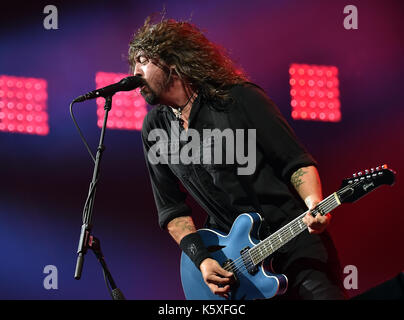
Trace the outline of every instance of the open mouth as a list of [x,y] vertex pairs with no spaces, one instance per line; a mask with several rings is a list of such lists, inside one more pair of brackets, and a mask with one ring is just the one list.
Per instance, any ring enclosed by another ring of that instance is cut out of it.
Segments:
[[[144,92],[145,90],[146,89],[147,89],[147,85],[143,85],[140,89],[140,92]],[[146,91],[147,91],[148,90],[146,90]]]

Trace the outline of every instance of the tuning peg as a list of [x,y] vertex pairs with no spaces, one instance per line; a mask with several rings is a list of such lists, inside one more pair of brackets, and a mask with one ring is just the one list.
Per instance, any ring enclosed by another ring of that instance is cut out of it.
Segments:
[[366,176],[368,173],[369,175],[369,170],[367,168],[365,171]]
[[353,175],[354,178],[357,178],[357,174],[355,172]]
[[363,174],[362,170],[361,172],[360,170],[358,173],[358,176],[362,176]]
[[376,170],[374,168],[371,168],[371,173],[372,173]]
[[376,166],[376,171],[380,171],[381,169],[379,165],[377,168]]

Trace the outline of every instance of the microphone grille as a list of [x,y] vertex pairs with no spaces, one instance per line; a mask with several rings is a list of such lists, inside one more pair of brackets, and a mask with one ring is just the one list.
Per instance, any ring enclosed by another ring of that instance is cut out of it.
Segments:
[[144,82],[143,78],[142,78],[139,76],[128,76],[130,77],[123,78],[120,82],[121,86],[122,86],[121,90],[128,90],[126,91],[132,90],[142,85]]

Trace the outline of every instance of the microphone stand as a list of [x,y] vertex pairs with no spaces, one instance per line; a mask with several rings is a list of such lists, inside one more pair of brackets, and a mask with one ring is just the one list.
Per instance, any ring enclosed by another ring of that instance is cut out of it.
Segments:
[[99,178],[99,169],[100,163],[105,146],[103,144],[108,115],[109,111],[111,110],[112,100],[112,95],[106,97],[104,108],[105,112],[103,125],[101,130],[101,134],[96,156],[92,180],[90,184],[88,196],[86,200],[83,212],[83,223],[81,229],[77,254],[78,254],[74,278],[78,281],[81,277],[84,260],[84,256],[87,252],[88,248],[92,250],[101,264],[106,282],[112,298],[114,300],[126,300],[122,293],[116,285],[108,269],[101,250],[100,241],[95,237],[91,235],[93,210],[96,188]]

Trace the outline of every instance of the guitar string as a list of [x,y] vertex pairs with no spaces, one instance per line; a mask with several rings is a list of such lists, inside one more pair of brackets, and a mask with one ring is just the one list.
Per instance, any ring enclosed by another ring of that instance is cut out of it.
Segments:
[[[269,250],[266,247],[268,243],[272,244],[272,248],[275,244],[275,247],[282,243],[282,245],[274,250],[271,254],[277,250],[284,244],[288,242],[294,238],[294,236],[286,241],[277,240],[272,242],[267,237],[267,241],[264,240],[253,247],[247,252],[253,252],[253,257],[250,253],[250,257],[249,262],[245,263],[242,256],[233,261],[224,268],[226,270],[235,272],[240,271],[240,267],[245,267],[245,271],[248,272],[248,268],[256,266],[257,265],[253,263],[253,259],[259,257],[260,255],[257,250],[257,246],[262,245],[265,247],[265,250]],[[290,227],[296,227],[299,220],[307,214],[311,210],[308,210],[291,222],[289,227],[287,229],[287,224],[272,235],[270,237],[280,236],[282,239],[282,234],[284,235],[290,232],[286,231]],[[332,193],[330,196],[323,200],[320,206],[326,211],[334,205],[335,198]],[[342,192],[352,187],[356,186],[364,180],[360,180],[342,188],[336,192]],[[301,223],[299,223],[299,230],[297,230],[297,235],[307,229],[307,225],[304,224],[303,229],[301,227]]]
[[[230,264],[226,266],[225,270],[230,271],[238,271],[241,267],[245,267],[245,268],[247,272],[249,268],[256,266],[253,261],[254,261],[254,258],[259,257],[259,253],[257,254],[250,255],[250,259],[246,262],[244,262],[243,257],[243,256],[240,257],[235,260]],[[275,248],[272,253],[276,251],[278,248],[276,247],[277,245],[281,243],[281,241],[277,240],[279,241],[272,241],[271,244],[275,246]],[[295,233],[295,234],[299,234],[301,232],[305,230],[305,228],[303,228]],[[305,214],[304,214],[297,218],[299,218],[299,219],[303,217],[307,212],[305,212]],[[284,243],[288,242],[289,241],[284,241]],[[257,247],[254,247],[249,250],[252,251],[250,250]],[[305,224],[306,228],[308,227]],[[263,245],[266,247],[266,244]],[[262,245],[262,243],[259,244]],[[230,270],[227,269],[231,268],[230,269]]]
[[[248,274],[250,269],[258,266],[263,259],[259,262],[259,263],[255,264],[252,256],[247,263],[242,263],[245,261],[240,261],[240,257],[234,261],[239,260],[233,266],[230,270],[227,270],[228,266],[225,268],[227,271],[232,271],[236,273],[237,274],[239,273],[244,274]],[[297,235],[299,234],[308,228],[304,223],[304,227],[295,233]],[[271,253],[271,254],[278,250],[283,244],[278,247],[275,246],[275,248]],[[302,215],[298,218],[301,218],[305,215]],[[287,243],[288,241],[284,242]]]
[[[250,253],[250,258],[246,263],[243,259],[243,256],[240,257],[232,262],[231,264],[227,265],[225,269],[227,270],[229,268],[231,269],[227,271],[235,270],[236,272],[239,268],[240,267],[245,266],[247,270],[248,269],[251,267],[255,266],[254,262],[254,258],[258,255],[251,255]],[[273,241],[271,244],[276,246],[277,245],[282,242],[278,241]],[[272,251],[275,252],[278,248]],[[267,249],[267,247],[265,244],[265,249]],[[303,228],[299,233],[304,230]],[[301,215],[302,218],[305,215]],[[298,233],[297,230],[296,233]],[[260,243],[261,245],[263,244],[261,243]],[[254,247],[252,248],[257,248],[255,247]]]
[[[265,247],[265,250],[268,250],[267,246],[267,242],[268,242],[275,246],[275,250],[273,250],[268,256],[273,253],[285,244],[295,237],[294,234],[292,238],[283,241],[277,240],[276,241],[272,240],[273,242],[264,240],[249,250],[255,255],[252,255],[250,253],[250,259],[246,264],[243,259],[241,262],[240,259],[244,258],[242,256],[235,260],[231,264],[227,265],[225,269],[231,267],[230,271],[234,270],[238,271],[240,268],[238,267],[244,267],[247,272],[250,267],[253,267],[259,264],[254,263],[253,259],[261,256],[257,249],[256,250],[257,246],[262,245]],[[297,223],[309,210],[291,222],[289,228],[287,228],[288,225],[284,226],[272,235],[270,237],[285,235],[289,233],[288,229],[293,226],[296,229]],[[332,193],[330,196],[325,199],[320,203],[321,209],[329,212],[338,206],[334,206],[335,196],[334,198]],[[346,186],[342,188],[336,192],[342,192],[351,187],[355,187],[364,180],[363,179],[351,184]],[[304,231],[308,227],[304,224],[303,230],[301,227],[301,223],[299,223],[299,230],[297,230],[297,235]],[[260,262],[265,259],[260,259]],[[257,252],[256,254],[253,252]],[[328,209],[333,208],[330,210]],[[269,238],[266,239],[269,240]]]
[[[264,240],[249,250],[250,252],[250,263],[246,263],[247,267],[255,266],[254,260],[258,257],[262,256],[262,250],[268,251],[270,245],[272,249],[272,251],[268,256],[273,253],[296,236],[305,230],[308,227],[303,223],[304,228],[302,230],[302,223],[300,222],[301,218],[305,216],[309,210],[300,216],[296,218],[288,224],[284,226],[265,240]],[[333,193],[325,199],[324,199],[320,205],[321,209],[328,213],[338,206],[335,205],[336,201]],[[338,191],[345,191],[345,189],[352,186],[355,186],[362,181],[359,181],[353,184],[349,185]],[[292,236],[290,238],[290,229],[293,229]],[[237,262],[233,266],[238,263],[239,258],[233,261]],[[257,249],[262,246],[265,249]],[[281,240],[283,236],[284,240]],[[264,259],[260,259],[261,261]]]
[[[274,252],[278,249],[277,246],[278,244],[283,243],[279,240],[274,241],[276,240],[269,241],[270,238],[266,238],[269,240],[265,241],[265,240],[253,247],[249,250],[250,253],[250,257],[249,261],[245,262],[242,256],[238,258],[231,263],[227,265],[225,269],[228,268],[236,270],[241,266],[246,266],[246,270],[247,268],[255,266],[254,262],[255,258],[259,256],[259,253],[254,253],[255,251],[259,252],[257,251],[257,246],[262,245],[264,246],[267,251],[267,243],[269,243],[277,249],[273,249],[273,253]],[[280,236],[285,235],[285,229],[283,226],[282,228],[272,235],[270,237]],[[308,211],[306,211],[306,212],[291,222],[291,226],[292,224],[295,228],[297,224],[297,220],[299,220],[306,215]],[[300,232],[304,230],[299,225],[300,231]]]
[[[301,224],[302,226],[301,218],[307,214],[307,210],[306,212],[294,220],[289,224],[284,226],[268,238],[264,240],[258,244],[250,250],[251,256],[253,260],[263,254],[257,252],[263,250],[258,248],[261,246],[268,250],[268,246],[273,247],[274,244],[276,248],[280,243],[282,247],[282,245],[288,242],[294,238],[296,233],[302,230]],[[325,199],[321,206],[321,210],[322,210],[328,213],[337,206],[335,198],[331,195],[329,199]],[[278,248],[274,250],[273,251],[277,250]]]
[[[259,253],[254,254],[258,246],[264,246],[267,251],[267,244],[268,242],[276,247],[279,244],[288,242],[290,239],[282,241],[276,240],[269,241],[270,237],[280,236],[282,239],[282,235],[285,236],[289,232],[287,226],[288,225],[284,226],[268,238],[267,237],[267,241],[264,240],[249,250],[252,254],[250,252],[250,256],[251,260],[245,264],[242,256],[235,260],[230,264],[225,267],[227,268],[229,267],[237,269],[240,265],[239,261],[249,267],[256,265],[251,261],[259,255]],[[324,200],[321,206],[325,208],[325,207],[330,205],[332,208],[332,201],[335,200],[331,195]],[[296,218],[292,221],[290,226],[296,228],[298,221],[310,211],[308,210],[300,216]],[[301,223],[299,223],[299,229],[301,229],[295,232],[299,233],[305,230],[300,227]],[[278,248],[272,251],[275,252]],[[234,266],[238,264],[237,268]],[[330,204],[327,203],[330,202]]]
[[[247,270],[251,267],[258,265],[258,263],[254,263],[255,260],[261,260],[260,262],[265,259],[260,259],[262,256],[262,248],[259,253],[258,248],[260,246],[264,247],[263,251],[264,250],[268,251],[270,245],[272,249],[272,252],[268,256],[276,251],[285,244],[291,240],[296,236],[308,228],[305,224],[299,221],[311,210],[309,210],[302,214],[290,223],[289,228],[288,225],[284,226],[265,240],[264,240],[252,248],[250,250],[250,260],[244,264]],[[332,194],[321,203],[322,210],[330,212],[329,208],[335,208],[335,199]],[[245,261],[236,261],[241,259],[239,257],[232,266],[237,269],[241,266],[239,262],[243,262]],[[290,228],[293,228],[294,230],[292,237],[290,237]],[[298,227],[298,230],[295,228]],[[283,240],[280,239],[283,237]],[[284,237],[288,235],[288,237]]]

